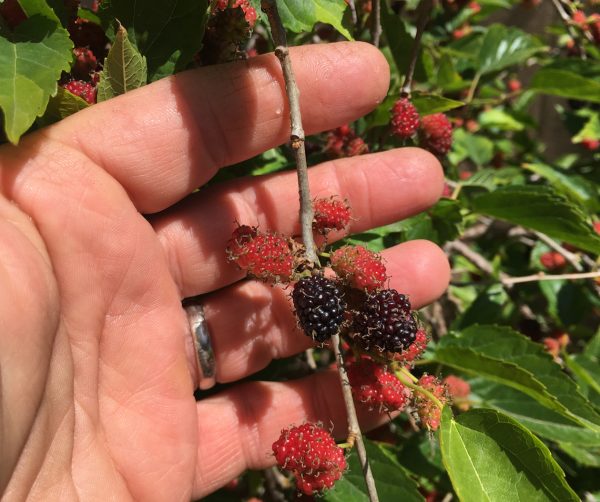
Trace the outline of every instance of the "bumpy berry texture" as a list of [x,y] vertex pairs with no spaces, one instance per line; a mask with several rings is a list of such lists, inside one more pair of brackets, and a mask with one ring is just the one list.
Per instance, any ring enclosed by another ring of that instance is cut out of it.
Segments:
[[294,255],[291,240],[277,233],[261,233],[255,228],[243,224],[236,229],[227,244],[226,250],[229,261],[233,262],[240,268],[252,276],[267,282],[281,282],[290,280],[294,270]]
[[318,425],[311,423],[307,423],[302,425],[283,430],[278,440],[273,443],[272,448],[277,462],[279,466],[294,473],[296,477],[298,490],[307,495],[312,495],[332,486],[342,475],[347,465],[343,450],[337,446],[334,440],[328,432]]
[[[441,417],[441,410],[436,403],[423,394],[416,392],[415,406],[422,425],[426,428],[433,431],[439,428]],[[424,375],[419,380],[418,385],[429,391],[443,404],[447,401],[447,389],[434,375]]]
[[421,146],[426,149],[437,155],[442,156],[448,153],[452,145],[452,125],[448,118],[442,113],[437,113],[425,116],[421,120],[421,128],[419,132]]
[[385,367],[370,359],[363,358],[362,360],[352,362],[348,368],[348,374],[353,394],[357,400],[368,405],[370,409],[390,411],[401,410],[406,406],[407,399],[410,395],[410,390],[404,386],[396,376]]
[[317,342],[322,343],[326,341],[333,335],[338,333],[343,322],[346,305],[342,292],[336,281],[317,275],[304,277],[295,284],[292,297],[297,316],[300,326],[306,335],[311,337]]
[[334,158],[349,157],[368,153],[368,146],[361,138],[357,136],[353,129],[347,125],[343,125],[331,131],[327,135],[327,142],[325,148],[327,155]]
[[549,251],[544,253],[540,257],[540,262],[545,269],[552,271],[559,270],[563,268],[566,264],[566,258],[561,254],[555,251]]
[[428,338],[427,333],[423,330],[419,329],[415,336],[415,340],[407,349],[400,353],[394,355],[394,360],[408,365],[412,364],[415,360],[419,359],[425,351],[428,343]]
[[333,230],[343,230],[349,223],[351,215],[350,208],[346,201],[334,197],[322,198],[316,199],[313,203],[314,214],[313,229],[321,233],[325,234]]
[[344,246],[333,252],[331,256],[331,266],[336,273],[340,278],[356,288],[371,291],[383,288],[388,279],[385,266],[380,255],[361,246]]
[[368,295],[362,307],[354,316],[352,338],[367,351],[374,349],[395,353],[400,352],[410,346],[416,340],[417,324],[410,310],[411,306],[406,296],[399,293],[393,289],[387,289]]
[[402,98],[394,104],[392,111],[391,126],[393,134],[403,139],[409,138],[416,133],[420,123],[420,116],[414,105],[406,98]]
[[66,90],[75,95],[80,97],[90,104],[94,104],[96,101],[96,88],[90,83],[78,80],[73,80],[61,85],[66,89]]

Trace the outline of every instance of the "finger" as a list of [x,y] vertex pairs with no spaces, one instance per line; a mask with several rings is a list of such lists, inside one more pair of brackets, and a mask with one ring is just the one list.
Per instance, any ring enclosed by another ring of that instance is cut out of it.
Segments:
[[[151,213],[161,210],[179,200],[212,177],[217,169],[249,158],[286,141],[289,136],[289,117],[280,65],[273,53],[245,61],[203,68],[164,79],[75,115],[47,130],[49,136],[83,151],[121,183],[141,212]],[[385,96],[389,82],[389,68],[381,53],[366,43],[338,43],[292,48],[291,57],[301,95],[301,110],[307,135],[330,129],[360,117],[374,108]]]
[[[203,302],[216,359],[217,377],[218,382],[229,382],[239,380],[264,368],[274,359],[287,357],[313,346],[313,341],[298,329],[290,299],[291,290],[267,285],[257,281],[244,281],[205,297]],[[413,308],[417,309],[439,297],[447,287],[450,275],[448,260],[440,248],[428,241],[410,241],[384,251],[383,255],[391,278],[390,287],[408,295]]]
[[[347,422],[339,379],[335,371],[327,371],[296,381],[283,383],[267,382],[255,382],[239,385],[217,396],[200,401],[197,405],[198,419],[198,461],[193,492],[195,498],[201,497],[221,487],[247,469],[263,469],[275,463],[272,453],[272,444],[279,436],[282,429],[308,421],[320,421],[327,430],[333,425],[333,433],[339,440],[347,435]],[[389,417],[358,407],[359,418],[362,430],[369,430],[387,421]]]
[[[226,261],[225,246],[237,222],[259,226],[262,230],[271,229],[290,235],[299,234],[297,177],[294,171],[270,176],[240,179],[210,188],[193,195],[171,210],[152,221],[165,250],[172,274],[184,297],[205,293],[239,280],[243,275],[234,265]],[[327,162],[311,169],[309,173],[312,194],[316,197],[338,194],[349,200],[355,220],[351,224],[349,232],[357,232],[396,221],[424,210],[435,203],[441,194],[444,180],[440,164],[431,154],[416,148],[407,148]]]

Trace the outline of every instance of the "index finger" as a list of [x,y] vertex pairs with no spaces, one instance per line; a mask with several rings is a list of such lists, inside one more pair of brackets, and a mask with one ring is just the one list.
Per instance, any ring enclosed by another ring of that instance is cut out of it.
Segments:
[[[279,62],[272,53],[245,61],[207,67],[182,73],[141,88],[83,111],[57,124],[47,131],[47,136],[85,152],[88,157],[107,171],[124,187],[139,210],[146,213],[158,212],[178,201],[211,178],[219,168],[244,160],[285,142],[289,135],[289,117],[284,85]],[[292,48],[290,53],[300,92],[303,121],[306,135],[336,127],[359,117],[372,110],[385,96],[389,82],[389,69],[383,55],[369,44],[355,42],[308,46]]]

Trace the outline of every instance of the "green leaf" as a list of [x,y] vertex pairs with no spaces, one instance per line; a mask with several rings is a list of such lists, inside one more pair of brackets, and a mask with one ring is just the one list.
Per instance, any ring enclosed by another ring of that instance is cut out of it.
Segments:
[[406,233],[405,240],[425,239],[433,241],[440,245],[450,240],[454,239],[459,235],[462,222],[462,216],[460,211],[461,205],[458,201],[449,199],[441,199],[438,203],[426,212],[405,220]]
[[600,328],[587,345],[583,352],[585,356],[599,363],[600,361]]
[[525,128],[525,124],[522,122],[516,119],[510,114],[503,110],[498,108],[495,108],[482,112],[479,116],[477,120],[480,126],[484,128],[494,128],[506,131],[520,131]]
[[141,2],[133,2],[126,0],[106,0],[102,2],[99,14],[105,26],[110,25],[116,18],[127,30],[130,41],[147,59],[148,81],[151,82],[185,69],[192,60],[194,55],[201,47],[208,7],[208,0],[149,0]]
[[442,54],[439,64],[437,75],[437,85],[444,90],[454,90],[462,88],[466,85],[464,81],[456,70],[452,57],[448,54]]
[[552,187],[523,185],[503,187],[492,192],[482,194],[472,200],[472,209],[477,212],[545,233],[549,236],[569,243],[593,253],[600,254],[600,236],[594,232],[580,208],[575,205],[558,193]]
[[438,95],[416,92],[412,94],[411,100],[421,116],[427,115],[440,112],[444,112],[450,110],[463,106],[465,103],[447,98]]
[[582,128],[577,135],[572,138],[573,143],[579,143],[586,139],[593,139],[600,140],[600,113],[589,110],[590,114],[586,114],[588,119]]
[[123,26],[119,25],[114,42],[104,62],[104,68],[100,76],[100,80],[97,90],[97,102],[105,101],[112,98],[145,85],[147,80],[147,71],[146,60],[129,40],[127,32]]
[[53,11],[48,8],[47,15],[37,13],[20,24],[15,31],[13,41],[0,37],[0,108],[4,116],[4,130],[9,141],[15,145],[39,115],[43,115],[50,97],[57,93],[57,83],[62,71],[69,71],[72,58],[72,43],[67,32],[59,23]]
[[491,168],[485,168],[477,171],[471,176],[467,179],[460,182],[464,187],[482,187],[490,191],[495,189],[497,185],[497,176],[499,172],[497,169]]
[[349,31],[342,25],[342,21],[347,5],[343,0],[278,0],[277,4],[282,21],[285,27],[291,31],[297,33],[305,31],[311,31],[313,27],[317,22],[321,22],[330,24],[338,31],[349,40],[354,40]]
[[505,316],[507,308],[510,304],[510,299],[503,286],[499,284],[495,284],[484,290],[469,306],[463,314],[458,317],[452,325],[453,329],[459,330],[475,324],[500,322]]
[[[410,478],[402,466],[397,462],[392,453],[388,452],[384,446],[366,440],[367,453],[377,488],[380,502],[423,502],[423,496],[419,493],[417,484]],[[333,489],[325,492],[323,499],[328,502],[365,502],[369,500],[360,464],[355,449],[348,459],[349,469],[344,475],[342,479],[338,481]]]
[[478,74],[483,75],[489,73],[498,71],[510,66],[521,63],[542,49],[541,44],[532,36],[516,28],[498,24],[495,24],[488,28],[484,36],[481,48],[478,55]]
[[482,166],[490,162],[493,157],[494,149],[494,144],[490,139],[467,132],[462,128],[454,131],[453,138],[453,153],[457,155],[461,158],[470,158],[477,166]]
[[493,408],[512,417],[538,435],[556,442],[564,441],[572,444],[592,446],[600,446],[600,433],[580,426],[574,421],[539,404],[536,400],[524,393],[512,388],[487,380],[481,378],[470,381],[472,394],[476,400],[481,398],[481,405],[486,407]]
[[534,75],[531,83],[530,89],[540,93],[554,95],[579,100],[600,103],[600,82],[597,77],[593,78],[588,78],[580,74],[565,70],[550,68],[543,68]]
[[[408,33],[407,28],[401,17],[394,14],[386,2],[381,2],[381,17],[382,29],[388,44],[396,69],[396,73],[401,75],[406,73],[409,64],[410,56],[410,49],[414,42],[413,37]],[[414,78],[419,81],[426,80],[426,71],[421,57],[417,58]]]
[[550,182],[554,188],[555,188],[574,202],[587,207],[594,211],[598,206],[598,201],[597,188],[583,177],[576,175],[568,174],[560,170],[544,164],[538,163],[532,164],[524,164],[523,167],[541,176]]
[[63,88],[59,86],[56,96],[52,97],[49,102],[45,112],[39,122],[43,125],[48,125],[54,123],[90,106],[92,106],[83,99],[67,91]]
[[578,464],[590,467],[600,467],[600,448],[587,448],[580,445],[577,445],[564,442],[559,442],[558,445],[561,449],[575,460]]
[[564,354],[564,359],[567,366],[572,372],[582,388],[586,391],[590,390],[600,394],[600,366],[596,358],[587,357],[585,354],[573,355]]
[[511,418],[492,410],[482,409],[472,410],[453,419],[450,409],[445,408],[442,418],[440,440],[443,458],[454,488],[460,500],[464,502],[469,502],[521,500],[529,502],[540,501],[578,501],[579,499],[564,479],[564,473],[552,457],[547,447],[524,427]]
[[544,406],[590,429],[600,431],[600,416],[585,397],[581,394],[574,381],[570,379],[544,350],[541,345],[536,343],[507,327],[487,325],[475,326],[470,327],[459,333],[453,333],[443,337],[436,347],[434,360],[473,375],[480,376],[516,389],[527,394]]

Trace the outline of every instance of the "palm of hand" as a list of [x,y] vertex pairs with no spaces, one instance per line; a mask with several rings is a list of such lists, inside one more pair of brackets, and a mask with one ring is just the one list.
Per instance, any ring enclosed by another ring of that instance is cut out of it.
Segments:
[[[54,153],[70,160],[70,171],[55,172],[51,183],[31,170],[41,166],[22,167],[12,186],[18,203],[19,194],[33,188],[39,191],[34,205],[23,199],[21,207],[34,217],[39,233],[15,206],[2,205],[21,228],[20,236],[7,227],[4,242],[11,243],[8,251],[24,276],[24,283],[36,286],[20,290],[1,317],[8,323],[6,332],[23,333],[18,347],[21,369],[29,375],[27,388],[17,390],[37,404],[19,428],[24,437],[31,428],[28,445],[37,455],[22,455],[20,476],[36,476],[40,461],[53,461],[63,481],[55,488],[63,493],[78,492],[81,497],[106,497],[110,491],[121,501],[129,494],[139,500],[189,498],[194,474],[194,461],[197,449],[196,415],[192,381],[184,350],[185,319],[180,302],[180,298],[154,231],[114,180],[83,156],[62,150]],[[51,352],[42,353],[40,349],[51,343]],[[86,484],[89,479],[103,480],[101,484]],[[34,308],[36,316],[26,315],[27,308]],[[94,180],[95,186],[86,186],[85,180]]]
[[[19,148],[5,147],[0,153],[0,242],[9,244],[0,248],[0,410],[0,439],[5,445],[0,472],[0,489],[6,486],[7,501],[34,498],[48,500],[89,499],[184,500],[208,494],[248,468],[261,469],[274,463],[267,453],[282,427],[308,420],[335,423],[338,436],[345,433],[345,414],[336,372],[324,372],[288,383],[254,382],[233,386],[197,403],[193,396],[195,367],[187,346],[191,339],[181,299],[203,293],[215,352],[218,382],[234,382],[264,368],[272,359],[293,355],[311,346],[310,340],[297,332],[287,292],[251,281],[235,283],[242,275],[225,262],[224,246],[236,220],[291,234],[298,231],[297,211],[290,202],[298,198],[295,173],[228,182],[182,199],[211,177],[217,168],[246,159],[285,141],[289,130],[278,60],[263,55],[247,63],[185,73],[99,105],[25,139]],[[406,217],[432,205],[441,193],[443,174],[435,158],[416,149],[403,149],[329,163],[310,169],[313,196],[337,194],[349,198],[358,219],[351,229],[358,232]],[[333,44],[296,49],[292,54],[305,105],[304,122],[307,133],[330,129],[367,113],[385,96],[389,75],[384,58],[367,44]],[[393,287],[409,294],[415,308],[434,299],[447,287],[448,261],[436,246],[420,241],[398,245],[386,254]],[[387,417],[364,413],[364,427],[380,424]],[[217,117],[219,128],[195,117]],[[156,213],[148,220],[140,213]]]

